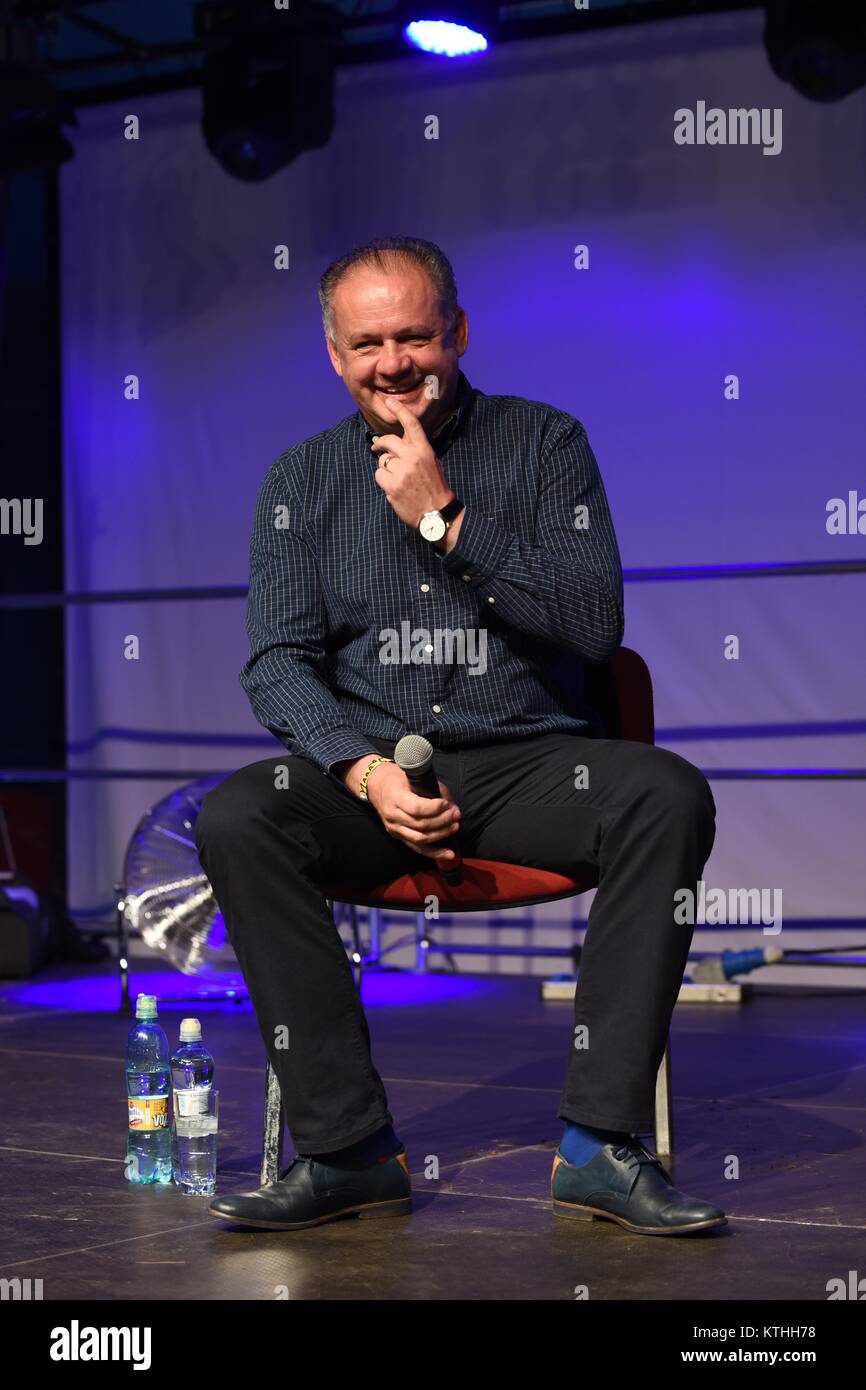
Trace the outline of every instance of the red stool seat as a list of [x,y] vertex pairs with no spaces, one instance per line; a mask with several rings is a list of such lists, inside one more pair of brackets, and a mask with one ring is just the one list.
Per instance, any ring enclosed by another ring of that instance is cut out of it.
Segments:
[[334,882],[321,885],[322,890],[332,901],[376,908],[418,911],[423,910],[429,896],[437,897],[440,912],[470,912],[527,905],[569,897],[596,886],[598,877],[591,871],[576,878],[535,867],[494,860],[464,858],[463,863],[463,883],[457,886],[450,885],[433,865],[376,885]]

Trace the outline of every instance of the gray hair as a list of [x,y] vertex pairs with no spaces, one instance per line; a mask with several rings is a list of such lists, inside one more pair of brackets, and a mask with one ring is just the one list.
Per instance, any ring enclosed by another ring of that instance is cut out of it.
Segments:
[[451,263],[439,247],[433,243],[419,238],[402,236],[376,238],[356,248],[331,264],[320,277],[318,289],[324,331],[327,338],[334,342],[334,323],[332,309],[332,298],[335,287],[348,271],[358,265],[371,265],[386,273],[392,268],[395,260],[411,260],[427,274],[437,293],[443,315],[450,326],[456,317],[458,309],[457,288]]

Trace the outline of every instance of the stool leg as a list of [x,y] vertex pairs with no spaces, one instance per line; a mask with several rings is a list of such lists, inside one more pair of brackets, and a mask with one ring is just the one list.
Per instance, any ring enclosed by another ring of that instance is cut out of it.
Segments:
[[673,1121],[670,1040],[668,1036],[663,1057],[656,1077],[655,1108],[655,1152],[660,1156],[671,1156],[673,1149]]
[[355,904],[350,904],[348,908],[349,914],[349,922],[352,935],[352,955],[357,958],[350,961],[356,986],[360,993],[361,983],[364,965],[363,964],[364,956],[359,931],[358,912]]
[[415,917],[415,970],[419,972],[426,972],[428,967],[428,953],[421,944],[426,937],[426,919],[423,912],[416,912]]
[[360,939],[358,915],[356,904],[350,904],[349,911],[350,925],[354,950],[359,957],[363,958],[363,951]]
[[120,980],[120,1014],[132,1015],[133,1011],[131,1006],[129,988],[129,929],[125,906],[125,885],[114,884],[116,908],[116,925],[118,941],[118,964]]
[[277,1181],[282,1163],[283,1131],[283,1114],[281,1096],[278,1079],[269,1061],[267,1066],[264,1115],[264,1124],[260,1181],[260,1186],[266,1186]]
[[381,964],[381,912],[379,908],[368,908],[369,948],[370,963],[377,966]]

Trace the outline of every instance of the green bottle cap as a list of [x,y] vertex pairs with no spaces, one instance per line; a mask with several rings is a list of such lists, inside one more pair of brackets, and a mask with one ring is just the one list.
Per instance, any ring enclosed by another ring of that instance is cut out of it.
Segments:
[[141,993],[137,996],[136,1005],[136,1018],[140,1020],[153,1019],[157,1018],[157,1001],[156,996]]

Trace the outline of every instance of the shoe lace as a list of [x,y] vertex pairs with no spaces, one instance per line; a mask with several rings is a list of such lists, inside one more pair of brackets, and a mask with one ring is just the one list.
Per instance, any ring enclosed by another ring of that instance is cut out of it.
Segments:
[[643,1144],[634,1139],[630,1139],[613,1147],[612,1152],[616,1159],[627,1163],[629,1167],[638,1167],[649,1164],[655,1166],[667,1177],[667,1173],[658,1157],[647,1149]]

